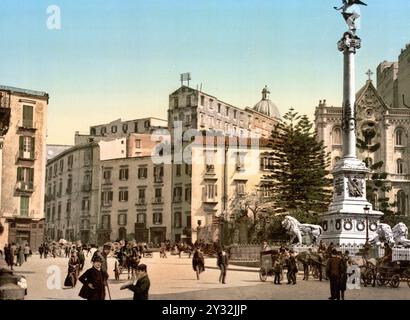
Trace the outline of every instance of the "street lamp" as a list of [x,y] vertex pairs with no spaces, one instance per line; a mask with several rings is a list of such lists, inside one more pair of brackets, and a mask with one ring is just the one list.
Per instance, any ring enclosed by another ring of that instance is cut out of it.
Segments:
[[368,217],[370,210],[370,208],[367,204],[364,208],[366,223],[366,244],[368,244],[369,238],[369,230],[368,221]]

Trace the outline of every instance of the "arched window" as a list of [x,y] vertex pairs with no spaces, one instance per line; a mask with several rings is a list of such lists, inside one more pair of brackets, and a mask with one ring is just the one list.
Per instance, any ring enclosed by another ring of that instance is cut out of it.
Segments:
[[333,141],[333,145],[341,145],[342,143],[342,132],[340,128],[338,127],[334,128],[333,131],[332,135]]
[[397,174],[404,174],[404,162],[400,159],[398,159],[397,162]]
[[398,146],[403,146],[403,133],[402,129],[398,129],[396,132],[395,141],[395,145]]
[[406,215],[406,203],[407,197],[404,191],[402,190],[400,190],[397,194],[397,214],[400,215]]

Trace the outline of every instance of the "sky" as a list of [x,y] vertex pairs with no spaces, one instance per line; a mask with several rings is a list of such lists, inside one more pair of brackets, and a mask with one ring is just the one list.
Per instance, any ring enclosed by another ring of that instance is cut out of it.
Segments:
[[[341,106],[343,56],[337,49],[337,43],[347,28],[343,18],[333,7],[342,5],[340,0],[123,0],[1,0],[0,37],[0,84],[48,92],[50,96],[48,115],[47,144],[73,144],[75,131],[88,134],[90,126],[109,122],[120,118],[129,120],[151,116],[167,119],[168,95],[180,87],[179,74],[191,71],[191,88],[202,84],[203,91],[238,107],[253,107],[261,98],[261,90],[267,84],[271,92],[270,99],[277,104],[282,115],[291,108],[312,118],[319,100],[326,99],[329,105]],[[362,39],[362,46],[357,55],[357,91],[367,80],[366,72],[369,68],[376,72],[377,65],[384,60],[396,61],[401,50],[410,40],[410,0],[364,0],[369,6],[360,8],[362,17],[358,34]],[[61,29],[48,29],[51,14],[46,11],[52,4],[59,7],[61,15]]]

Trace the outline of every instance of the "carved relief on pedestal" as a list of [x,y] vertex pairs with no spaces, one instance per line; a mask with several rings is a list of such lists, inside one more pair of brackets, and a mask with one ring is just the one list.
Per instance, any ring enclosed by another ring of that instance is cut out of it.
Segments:
[[364,193],[364,181],[362,177],[358,176],[350,175],[351,176],[347,176],[347,190],[350,198],[351,197],[356,198],[363,197]]

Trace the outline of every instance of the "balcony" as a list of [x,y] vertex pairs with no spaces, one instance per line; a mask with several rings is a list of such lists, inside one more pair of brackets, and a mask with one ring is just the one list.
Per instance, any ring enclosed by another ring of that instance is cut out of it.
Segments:
[[34,155],[34,153],[21,150],[20,149],[17,153],[16,158],[16,162],[21,161],[35,161],[37,158],[38,154],[36,152]]
[[82,218],[90,217],[90,213],[89,210],[82,210],[80,216]]
[[144,198],[139,198],[137,201],[136,205],[139,206],[143,206],[147,204],[146,201],[146,199]]
[[210,197],[204,196],[203,198],[203,202],[207,204],[217,204],[218,202],[218,201],[217,197]]
[[110,179],[103,179],[103,183],[101,184],[108,185],[112,184],[112,180]]
[[176,203],[181,203],[182,201],[182,196],[176,196],[173,198],[173,202]]
[[109,202],[104,202],[102,203],[102,207],[111,207],[112,205],[112,201],[107,201]]
[[154,183],[163,183],[163,176],[154,176]]
[[19,181],[18,183],[17,181],[16,188],[15,186],[16,191],[21,192],[27,192],[31,193],[34,192],[34,187],[33,182],[29,182]]
[[28,120],[24,120],[26,121],[18,121],[18,122],[17,126],[19,130],[24,131],[30,131],[35,132],[37,129],[37,124],[35,122]]
[[90,192],[91,190],[91,184],[83,184],[81,187],[81,191],[84,192]]
[[163,204],[163,197],[155,197],[154,199],[153,197],[152,203],[155,204]]

